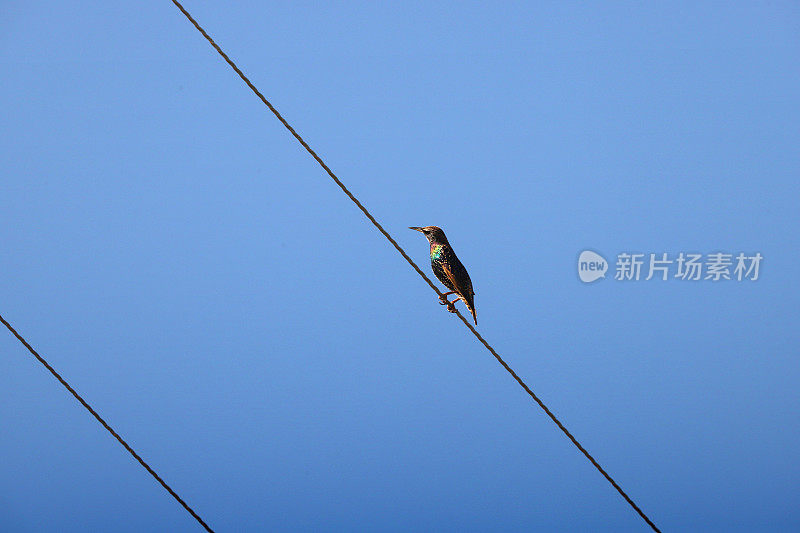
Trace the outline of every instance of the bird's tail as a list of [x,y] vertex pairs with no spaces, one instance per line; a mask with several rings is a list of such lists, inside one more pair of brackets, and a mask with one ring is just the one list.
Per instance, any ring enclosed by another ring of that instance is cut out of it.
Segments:
[[467,305],[467,307],[471,313],[473,317],[475,325],[477,326],[477,322],[476,311],[473,305]]

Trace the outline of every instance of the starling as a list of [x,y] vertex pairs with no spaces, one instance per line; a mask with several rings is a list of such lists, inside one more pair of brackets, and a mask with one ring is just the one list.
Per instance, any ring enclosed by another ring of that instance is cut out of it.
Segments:
[[[454,252],[441,228],[434,226],[408,228],[424,234],[430,244],[431,266],[435,275],[450,291],[440,296],[440,304],[447,305],[450,312],[455,312],[455,302],[462,300],[472,315],[476,326],[477,321],[474,303],[474,293],[471,281],[467,271]],[[453,301],[448,301],[447,296],[451,294],[458,295]]]

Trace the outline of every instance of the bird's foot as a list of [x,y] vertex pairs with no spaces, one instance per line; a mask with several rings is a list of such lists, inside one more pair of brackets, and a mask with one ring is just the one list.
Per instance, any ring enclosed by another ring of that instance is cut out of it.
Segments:
[[439,296],[440,305],[446,305],[450,306],[451,302],[448,301],[447,296],[451,295],[452,294],[456,294],[456,292],[455,291],[451,291],[443,294]]
[[447,302],[447,310],[451,313],[456,313],[455,302],[455,301],[451,302]]
[[447,296],[439,296],[439,305],[445,305],[449,308],[453,305],[454,299],[453,302],[447,299]]

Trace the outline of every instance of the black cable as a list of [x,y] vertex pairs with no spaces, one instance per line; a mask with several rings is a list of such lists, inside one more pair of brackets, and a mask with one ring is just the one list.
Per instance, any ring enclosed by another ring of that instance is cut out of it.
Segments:
[[[272,112],[285,127],[319,164],[334,181],[427,283],[441,297],[442,293],[381,225],[346,187],[325,163],[266,98],[199,24],[177,0],[171,0],[197,30],[198,30],[225,61],[240,77],[254,93]],[[477,331],[457,310],[456,314],[475,336],[557,425],[571,441],[612,485],[626,501],[654,531],[660,531],[655,525],[566,428],[538,397],[509,366]]]
[[94,417],[158,482],[179,502],[190,515],[198,521],[206,531],[213,533],[213,531],[199,515],[132,449],[132,448],[68,383],[1,315],[0,320],[5,326],[28,350],[33,355]]

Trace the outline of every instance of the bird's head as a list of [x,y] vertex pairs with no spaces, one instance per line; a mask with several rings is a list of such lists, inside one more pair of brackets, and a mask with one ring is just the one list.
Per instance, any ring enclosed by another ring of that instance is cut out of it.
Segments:
[[442,229],[436,226],[427,226],[425,227],[410,227],[408,228],[423,233],[430,243],[434,243],[447,244],[448,242],[446,237]]

